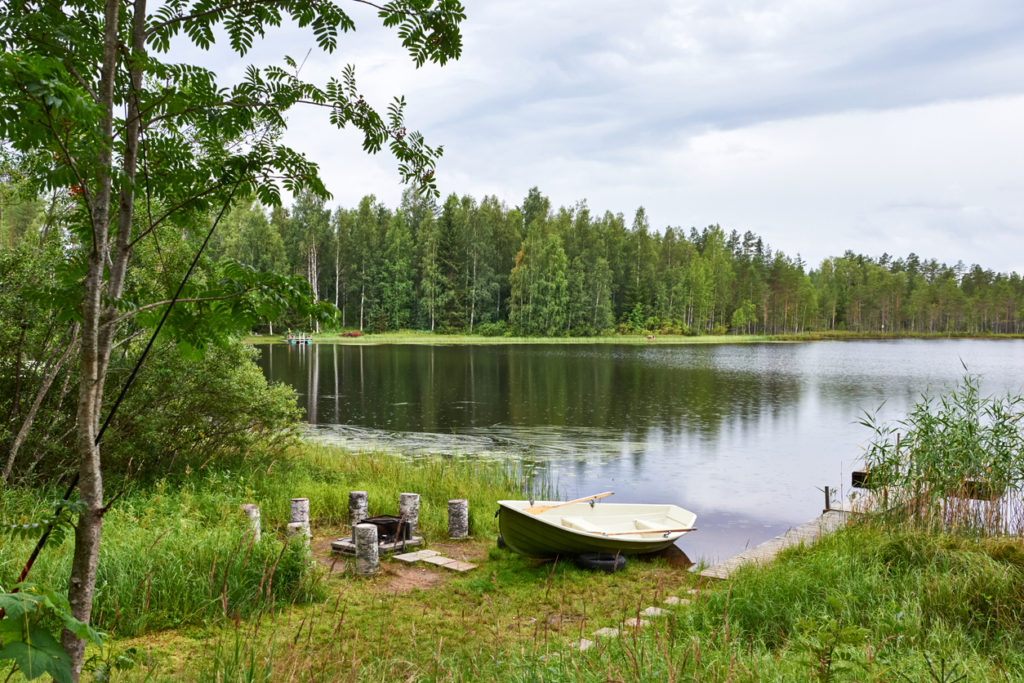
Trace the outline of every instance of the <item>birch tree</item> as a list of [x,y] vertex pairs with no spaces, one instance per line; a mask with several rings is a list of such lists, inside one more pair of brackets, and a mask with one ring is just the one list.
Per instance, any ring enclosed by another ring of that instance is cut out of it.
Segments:
[[[227,209],[237,197],[253,196],[266,206],[279,204],[282,192],[308,191],[327,197],[315,163],[280,142],[287,112],[299,105],[322,109],[334,126],[358,130],[366,153],[390,147],[404,179],[433,189],[433,168],[440,153],[404,127],[404,100],[396,97],[381,114],[360,94],[352,65],[322,86],[303,80],[297,60],[285,57],[281,66],[248,67],[239,83],[225,88],[210,69],[167,59],[172,40],[183,40],[207,51],[221,34],[239,56],[287,21],[309,30],[320,50],[335,51],[342,36],[355,28],[354,10],[372,12],[370,3],[293,0],[249,3],[221,0],[72,0],[60,4],[38,0],[7,0],[0,17],[0,138],[20,154],[40,190],[62,190],[76,197],[77,209],[68,252],[68,269],[75,274],[63,297],[53,302],[79,319],[77,360],[81,376],[77,407],[77,476],[80,503],[68,595],[74,618],[89,623],[103,519],[109,505],[103,490],[103,460],[99,443],[104,391],[112,349],[127,321],[142,311],[165,311],[171,299],[140,301],[125,285],[133,269],[133,253],[141,243],[167,230],[196,229],[204,219]],[[395,31],[417,67],[429,61],[443,63],[460,55],[463,9],[458,0],[394,0],[376,8],[377,19]],[[293,281],[265,280],[241,267],[212,290],[185,297],[194,307],[193,315],[169,317],[171,324],[218,307],[220,323],[248,324],[254,317],[248,294],[279,286],[296,291]],[[70,658],[74,679],[80,675],[84,645],[74,633],[64,630],[61,643]],[[201,346],[204,334],[222,333],[224,324],[187,331],[190,345]]]

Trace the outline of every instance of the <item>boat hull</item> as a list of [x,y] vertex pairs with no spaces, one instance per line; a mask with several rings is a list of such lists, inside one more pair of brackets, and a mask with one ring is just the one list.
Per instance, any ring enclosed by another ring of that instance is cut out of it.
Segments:
[[[696,515],[676,506],[612,505],[598,505],[599,511],[585,503],[568,506],[536,515],[524,511],[530,505],[525,501],[499,501],[499,530],[506,545],[517,553],[531,557],[544,558],[579,555],[586,553],[605,553],[627,555],[654,553],[670,546],[686,532],[626,534],[620,535],[603,535],[565,527],[564,519],[589,520],[610,530],[617,529],[629,531],[637,517],[656,521],[655,527],[668,528],[691,527]],[[670,509],[673,516],[658,517],[662,511]]]

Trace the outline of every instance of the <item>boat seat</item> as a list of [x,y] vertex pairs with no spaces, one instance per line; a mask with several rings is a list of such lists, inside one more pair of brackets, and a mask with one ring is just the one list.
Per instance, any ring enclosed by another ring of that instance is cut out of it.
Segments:
[[595,534],[603,534],[605,530],[579,517],[570,517],[562,517],[562,525],[568,528]]
[[642,519],[634,519],[634,525],[637,530],[649,530],[656,531],[663,530],[665,527],[664,523],[660,524],[656,524]]

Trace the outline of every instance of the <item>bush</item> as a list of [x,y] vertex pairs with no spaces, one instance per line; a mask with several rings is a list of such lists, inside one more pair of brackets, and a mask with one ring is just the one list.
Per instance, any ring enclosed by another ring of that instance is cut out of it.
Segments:
[[[281,384],[268,385],[261,371],[253,361],[257,352],[251,347],[234,340],[226,348],[212,347],[199,359],[185,358],[170,344],[155,350],[138,375],[105,440],[105,459],[113,471],[140,468],[144,477],[158,478],[173,470],[199,469],[214,459],[243,458],[254,453],[279,450],[292,441],[296,422],[301,416],[291,388]],[[121,387],[123,377],[107,384]]]
[[478,325],[475,329],[476,333],[482,336],[489,337],[493,337],[504,336],[508,334],[510,330],[506,322],[502,321],[498,321],[496,322],[489,322]]

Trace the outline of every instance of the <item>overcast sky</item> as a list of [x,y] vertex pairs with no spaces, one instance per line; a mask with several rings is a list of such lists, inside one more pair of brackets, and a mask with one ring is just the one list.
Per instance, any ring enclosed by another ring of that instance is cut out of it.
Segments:
[[[446,149],[437,171],[442,194],[494,195],[514,207],[534,184],[558,206],[585,200],[593,213],[622,212],[629,222],[638,205],[646,207],[652,227],[722,225],[726,230],[755,231],[773,246],[817,266],[823,258],[849,249],[871,255],[908,253],[1024,274],[1024,3],[1019,0],[716,0],[613,2],[603,0],[467,1],[463,58],[445,67],[413,68],[393,36],[378,28],[372,8],[356,6],[351,10],[359,28],[334,55],[311,53],[302,76],[319,82],[354,63],[362,92],[381,110],[396,93],[408,97],[407,124]],[[369,159],[360,152],[358,137],[332,129],[321,112],[292,113],[287,141],[319,163],[335,206],[353,207],[365,193],[396,207],[401,192],[393,159],[386,152]],[[301,59],[314,41],[301,30],[287,30],[261,46],[245,61],[270,62],[285,53]],[[243,63],[212,55],[213,68],[230,80]]]

